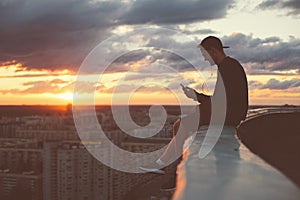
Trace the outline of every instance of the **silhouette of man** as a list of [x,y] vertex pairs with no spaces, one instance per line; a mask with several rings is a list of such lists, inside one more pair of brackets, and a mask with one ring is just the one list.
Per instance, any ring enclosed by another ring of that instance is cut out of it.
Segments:
[[[220,93],[222,92],[223,84],[224,84],[226,95],[226,101],[227,105],[225,121],[225,125],[232,126],[237,126],[241,121],[245,119],[247,113],[248,107],[248,89],[246,75],[240,63],[236,60],[228,56],[224,53],[223,48],[230,48],[226,46],[223,46],[219,38],[212,36],[208,36],[210,37],[205,38],[198,47],[200,50],[205,60],[206,60],[212,65],[216,64],[218,68],[218,74],[217,81],[213,95],[209,96],[202,93],[199,93],[193,89],[187,87],[183,88],[186,96],[200,103],[200,119],[199,126],[203,125],[207,125],[210,123],[211,113],[211,99],[216,97]],[[188,119],[187,122],[191,122]]]
[[[223,48],[228,48],[227,46],[223,46],[221,41],[219,38],[212,36],[207,37],[197,46],[200,50],[205,60],[209,62],[212,65],[216,64],[218,68],[218,74],[214,94],[210,96],[200,93],[193,89],[188,87],[183,87],[184,92],[187,97],[199,102],[200,118],[199,122],[195,121],[197,113],[193,113],[176,121],[173,126],[173,134],[174,136],[167,149],[157,162],[159,165],[163,165],[173,158],[175,157],[179,157],[182,152],[182,148],[186,138],[189,137],[190,127],[193,127],[192,123],[199,123],[198,128],[201,126],[210,124],[211,116],[211,99],[221,95],[217,94],[223,91],[223,84],[224,84],[226,95],[226,106],[225,125],[236,127],[246,116],[248,108],[248,88],[246,75],[243,68],[239,62],[233,58],[230,57],[225,54]],[[180,134],[174,135],[179,131],[179,126],[181,126]]]
[[207,61],[212,65],[216,64],[218,68],[217,80],[214,92],[212,96],[200,93],[193,89],[188,87],[182,87],[186,96],[200,103],[199,108],[200,112],[200,121],[195,121],[198,117],[199,113],[195,112],[176,121],[173,126],[173,137],[166,150],[160,158],[156,162],[156,167],[160,168],[169,164],[171,160],[175,160],[180,157],[185,140],[189,137],[192,130],[190,127],[195,127],[195,123],[198,123],[198,129],[201,126],[210,124],[211,116],[211,100],[219,96],[219,93],[224,91],[225,86],[226,98],[226,106],[227,106],[224,125],[236,127],[246,116],[248,108],[248,88],[246,75],[243,68],[239,62],[233,58],[230,57],[225,54],[223,48],[230,48],[226,46],[223,46],[221,41],[218,37],[210,36],[204,39],[197,47],[199,48],[205,60]]

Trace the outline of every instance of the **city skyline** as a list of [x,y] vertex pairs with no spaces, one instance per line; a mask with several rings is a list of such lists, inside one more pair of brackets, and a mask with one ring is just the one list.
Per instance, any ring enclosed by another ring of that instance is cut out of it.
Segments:
[[[63,199],[132,199],[126,196],[135,191],[135,187],[151,182],[159,181],[162,177],[158,177],[153,174],[137,173],[126,173],[113,168],[106,165],[92,155],[90,151],[98,152],[98,155],[106,156],[106,159],[116,157],[115,153],[105,143],[92,140],[81,140],[78,136],[72,116],[68,109],[58,114],[61,110],[57,108],[55,109],[46,109],[40,114],[13,117],[5,117],[4,112],[0,120],[0,153],[1,157],[0,164],[0,198],[5,200],[12,199],[46,199],[56,200]],[[98,119],[110,140],[115,142],[115,144],[128,151],[133,152],[150,152],[161,148],[169,142],[171,137],[170,130],[173,115],[170,115],[168,121],[163,129],[155,136],[146,140],[129,137],[125,134],[113,123],[113,117],[109,108],[104,108],[97,111]],[[137,117],[137,122],[145,124],[148,120],[145,111],[145,107],[136,107],[133,111],[134,116]],[[128,159],[124,159],[124,164],[130,166]],[[144,160],[135,159],[136,162],[142,164]],[[85,120],[89,121],[90,117],[86,116]],[[170,107],[170,113],[175,111]],[[20,115],[25,114],[20,110]]]
[[[129,34],[142,27],[151,30],[126,41],[121,41],[106,48],[112,51],[124,44],[129,53],[116,59],[109,67],[98,82],[87,82],[95,91],[95,104],[100,105],[119,104],[123,105],[130,104],[156,104],[175,105],[182,104],[195,105],[193,101],[186,98],[180,88],[180,82],[196,89],[200,92],[212,93],[216,74],[216,67],[205,63],[194,43],[200,43],[203,38],[209,35],[220,37],[224,44],[231,47],[224,51],[229,55],[239,60],[247,73],[249,88],[249,105],[281,105],[288,104],[299,105],[300,93],[300,30],[297,25],[300,21],[299,1],[293,0],[280,1],[276,0],[215,0],[211,1],[179,0],[167,0],[162,2],[157,0],[137,1],[132,0],[114,1],[97,0],[93,1],[63,0],[45,1],[27,0],[23,1],[12,0],[0,2],[0,92],[1,96],[0,105],[65,105],[72,102],[74,85],[76,81],[78,69],[84,60],[95,47],[113,36],[117,36]],[[176,47],[174,51],[170,51],[150,49],[137,51],[130,51],[133,44],[141,44],[148,47],[155,44],[171,44]],[[181,38],[166,31],[158,32],[150,31],[159,28],[176,31],[187,37]],[[198,72],[192,69],[190,63],[198,63],[198,59],[201,66]],[[188,56],[179,59],[178,55],[184,54],[187,49],[191,52]],[[87,81],[96,75],[90,72],[86,74]],[[129,93],[138,88],[135,93]],[[94,91],[84,91],[89,94]],[[174,69],[176,73],[170,72]]]

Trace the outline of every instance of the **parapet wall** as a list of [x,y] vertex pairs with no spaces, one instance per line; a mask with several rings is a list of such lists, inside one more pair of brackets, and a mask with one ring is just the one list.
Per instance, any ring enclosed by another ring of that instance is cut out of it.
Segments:
[[200,147],[204,141],[205,135],[205,130],[200,131],[196,136],[186,155],[178,167],[177,174],[176,190],[173,196],[173,200],[231,200],[251,200],[255,199],[264,200],[296,200],[300,199],[300,189],[296,186],[286,177],[280,172],[268,164],[260,158],[251,152],[240,142],[236,136],[235,128],[225,128],[222,133],[218,141],[213,149],[203,160],[198,157]]

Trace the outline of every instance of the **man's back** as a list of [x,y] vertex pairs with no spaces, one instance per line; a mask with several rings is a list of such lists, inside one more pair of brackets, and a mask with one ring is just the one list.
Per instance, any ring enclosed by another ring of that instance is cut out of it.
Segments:
[[[242,67],[238,61],[230,57],[227,57],[217,66],[223,81],[226,93],[227,108],[225,124],[228,125],[238,125],[241,120],[245,119],[247,113],[248,107],[248,91],[247,80],[246,75]],[[215,92],[219,92],[220,82],[221,80],[218,78],[216,87]]]

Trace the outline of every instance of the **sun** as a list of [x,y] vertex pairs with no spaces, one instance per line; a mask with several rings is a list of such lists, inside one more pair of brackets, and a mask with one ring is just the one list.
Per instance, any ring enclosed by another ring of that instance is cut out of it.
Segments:
[[73,100],[73,93],[69,92],[65,92],[65,93],[58,94],[58,97],[62,99],[70,101],[71,100]]

